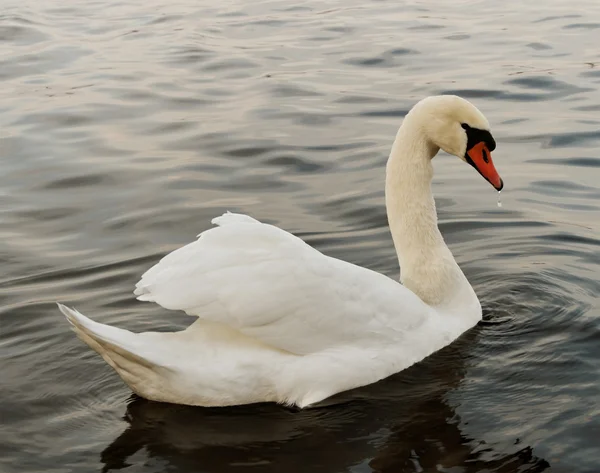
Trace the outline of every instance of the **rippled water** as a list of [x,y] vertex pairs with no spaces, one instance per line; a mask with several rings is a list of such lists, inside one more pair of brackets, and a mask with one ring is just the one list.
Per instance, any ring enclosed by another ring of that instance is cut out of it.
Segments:
[[[454,472],[596,472],[600,463],[600,250],[600,2],[583,0],[535,2],[510,1],[396,2],[319,1],[123,2],[109,0],[57,2],[7,0],[0,12],[0,192],[1,324],[0,471],[7,472],[171,471]],[[100,358],[77,340],[52,302],[63,300],[100,321],[135,330],[177,330],[191,319],[134,300],[131,291],[140,274],[167,252],[191,240],[224,210],[244,212],[298,234],[323,252],[396,277],[398,268],[386,221],[383,197],[384,164],[400,119],[417,99],[438,93],[457,93],[473,101],[491,121],[498,148],[493,156],[506,185],[499,209],[495,192],[472,169],[447,156],[437,157],[434,187],[442,231],[484,305],[484,321],[452,345],[410,369],[383,382],[342,396],[334,406],[298,412],[271,405],[205,409],[158,404],[136,399]]]

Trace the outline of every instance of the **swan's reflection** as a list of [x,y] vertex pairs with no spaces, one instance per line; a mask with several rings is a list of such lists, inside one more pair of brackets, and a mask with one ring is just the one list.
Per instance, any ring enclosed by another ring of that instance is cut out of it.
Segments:
[[[457,416],[445,400],[447,392],[458,386],[464,374],[464,350],[478,333],[476,328],[450,346],[402,373],[376,384],[334,397],[327,407],[295,411],[272,405],[258,405],[233,408],[196,408],[151,402],[138,398],[133,399],[127,407],[126,419],[130,425],[102,454],[105,472],[128,467],[128,459],[143,448],[149,458],[156,460],[156,471],[174,471],[237,472],[243,467],[252,467],[253,472],[324,472],[343,471],[356,467],[363,471],[392,472],[439,471],[443,468],[460,467],[460,472],[541,472],[550,466],[547,462],[534,456],[528,447],[509,454],[496,454],[482,442],[467,438],[461,432]],[[143,470],[152,472],[150,460]]]

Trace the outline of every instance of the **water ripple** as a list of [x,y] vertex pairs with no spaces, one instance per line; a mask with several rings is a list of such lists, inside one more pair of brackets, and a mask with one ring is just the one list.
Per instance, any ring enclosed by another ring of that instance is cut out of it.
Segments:
[[[529,3],[472,2],[468,3],[334,2],[325,6],[313,0],[198,4],[185,0],[163,4],[97,0],[64,4],[8,1],[1,14],[0,175],[1,343],[2,349],[0,463],[1,471],[110,471],[130,466],[131,471],[231,471],[249,467],[257,471],[401,471],[458,470],[468,472],[559,471],[594,472],[599,460],[595,439],[600,417],[597,366],[600,345],[599,220],[600,61],[597,52],[600,9],[596,1]],[[473,101],[488,117],[499,146],[493,156],[506,184],[500,209],[494,191],[471,169],[443,154],[435,159],[434,189],[441,231],[482,302],[485,320],[450,346],[395,377],[332,399],[326,408],[300,412],[264,405],[217,410],[164,405],[136,399],[104,363],[73,336],[52,301],[69,302],[98,320],[136,331],[180,329],[190,323],[189,317],[136,301],[131,292],[140,275],[168,252],[192,240],[225,210],[244,212],[293,232],[321,251],[397,278],[399,270],[384,207],[385,161],[402,117],[419,98],[436,93],[456,93]]]

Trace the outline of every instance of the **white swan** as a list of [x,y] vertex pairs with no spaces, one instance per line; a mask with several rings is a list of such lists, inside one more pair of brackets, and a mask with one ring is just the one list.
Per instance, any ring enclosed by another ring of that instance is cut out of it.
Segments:
[[80,338],[101,355],[137,395],[153,400],[200,406],[221,406],[263,402],[276,402],[305,407],[343,391],[372,383],[408,367],[452,342],[481,319],[481,307],[477,296],[448,249],[437,226],[435,204],[430,188],[433,171],[431,161],[440,148],[474,166],[498,191],[504,186],[492,162],[490,153],[495,147],[486,118],[470,102],[455,96],[439,96],[423,99],[409,112],[398,132],[387,164],[385,193],[389,224],[401,267],[401,284],[381,274],[320,253],[290,233],[244,215],[227,213],[211,221],[218,226],[201,233],[197,240],[169,254],[144,274],[134,290],[138,300],[156,302],[166,309],[181,310],[198,318],[185,330],[172,333],[134,333],[93,321],[76,311],[58,304]]

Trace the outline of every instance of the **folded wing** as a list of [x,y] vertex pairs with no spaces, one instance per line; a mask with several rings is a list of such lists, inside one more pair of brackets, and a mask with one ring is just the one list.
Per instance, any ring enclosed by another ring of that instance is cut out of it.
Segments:
[[293,235],[272,225],[264,224],[246,215],[227,213],[213,220],[217,226],[200,234],[197,240],[170,253],[143,275],[134,292],[139,300],[155,302],[167,309],[180,310],[203,319],[224,324],[276,348],[297,354],[306,354],[346,346],[360,347],[393,340],[398,343],[398,333],[407,333],[423,323],[430,309],[415,295],[397,282],[376,272],[324,255]]

